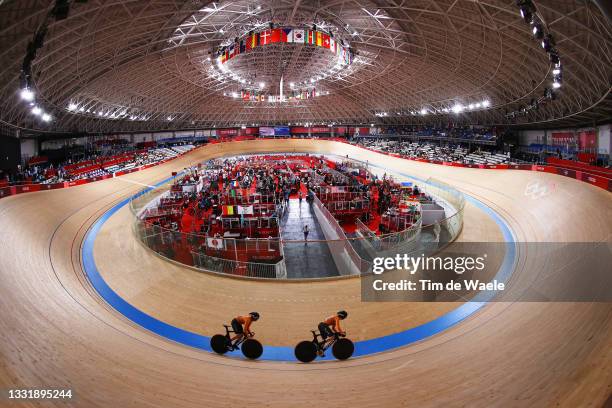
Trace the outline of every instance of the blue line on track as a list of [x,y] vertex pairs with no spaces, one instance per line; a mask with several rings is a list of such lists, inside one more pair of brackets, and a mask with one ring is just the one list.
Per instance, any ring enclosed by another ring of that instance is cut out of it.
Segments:
[[[85,273],[94,288],[105,301],[120,313],[135,323],[158,335],[181,344],[211,352],[210,337],[188,331],[163,322],[141,311],[119,296],[106,282],[98,271],[94,257],[94,243],[97,235],[106,221],[132,199],[153,189],[148,188],[117,204],[107,211],[93,225],[86,235],[82,248],[82,260]],[[377,338],[356,342],[354,357],[365,356],[390,350],[408,345],[442,332],[457,324],[484,306],[495,294],[490,292],[483,292],[475,297],[476,300],[465,303],[450,312],[427,323],[401,332]],[[504,260],[495,278],[500,282],[506,282],[512,273],[516,255],[516,249],[512,232],[503,219],[495,211],[477,199],[465,194],[466,200],[488,214],[501,229],[507,249]],[[261,360],[297,362],[292,347],[265,346]],[[394,172],[402,176],[424,182],[426,181],[410,175]],[[229,357],[243,358],[239,352],[228,353]],[[170,177],[154,185],[157,187],[175,178]],[[318,360],[333,360],[329,353],[326,357]],[[308,332],[303,336],[308,339]]]

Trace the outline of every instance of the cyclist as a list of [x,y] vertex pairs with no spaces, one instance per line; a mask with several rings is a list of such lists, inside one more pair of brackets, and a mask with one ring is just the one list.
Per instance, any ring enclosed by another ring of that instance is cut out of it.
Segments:
[[238,316],[231,321],[231,326],[235,333],[235,336],[231,338],[232,344],[235,344],[235,340],[239,342],[245,334],[250,337],[254,334],[250,331],[250,327],[253,322],[258,320],[260,316],[258,312],[252,312],[248,314],[250,315]]
[[329,342],[334,340],[336,333],[342,336],[346,336],[346,332],[342,330],[340,324],[340,320],[344,320],[348,315],[347,311],[341,310],[334,315],[319,323],[318,326],[323,342],[320,347],[318,353],[320,356],[324,356],[323,351],[324,346]]

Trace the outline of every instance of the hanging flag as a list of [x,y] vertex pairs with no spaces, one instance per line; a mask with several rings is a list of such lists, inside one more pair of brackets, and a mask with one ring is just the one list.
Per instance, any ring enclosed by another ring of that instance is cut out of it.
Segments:
[[254,206],[252,205],[248,206],[237,206],[237,208],[238,214],[243,215],[253,215],[254,213]]
[[322,46],[325,48],[330,49],[330,37],[328,34],[324,34],[323,32],[322,37]]
[[273,43],[281,42],[281,39],[283,32],[282,28],[276,28],[270,31],[270,42]]
[[318,30],[316,33],[316,45],[318,46],[322,46],[323,44],[323,37],[322,39],[323,33],[319,32]]
[[211,248],[219,249],[223,249],[224,247],[224,240],[221,238],[212,237],[208,237],[207,240],[207,246]]
[[247,37],[247,42],[246,46],[247,50],[252,49],[258,46],[259,44],[259,33],[253,33],[252,35]]
[[336,53],[336,43],[334,39],[330,37],[329,42],[329,46],[330,50],[334,53]]
[[294,42],[293,41],[293,29],[291,28],[283,28],[281,34],[281,42],[290,43]]
[[305,34],[304,29],[296,29],[294,30],[293,31],[293,38],[292,42],[297,43],[304,43],[305,41]]
[[261,33],[260,34],[260,45],[266,45],[270,43],[271,43],[271,38],[270,40],[271,34],[271,30],[266,30]]
[[310,30],[306,30],[306,33],[307,37],[305,43],[312,45],[314,45],[316,41],[316,32]]
[[282,29],[278,28],[271,30],[270,41],[270,43],[276,43],[281,42],[281,39]]
[[224,205],[222,208],[222,214],[226,216],[233,215],[234,215],[234,206],[232,205]]
[[241,40],[240,43],[240,48],[239,46],[240,53],[245,53],[246,51],[246,47],[245,40]]

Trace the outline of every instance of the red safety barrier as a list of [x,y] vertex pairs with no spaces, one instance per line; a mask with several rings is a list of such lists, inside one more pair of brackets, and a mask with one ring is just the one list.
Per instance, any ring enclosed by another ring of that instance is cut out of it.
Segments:
[[576,172],[575,178],[582,181],[596,186],[601,188],[608,189],[608,191],[612,191],[610,188],[612,180],[607,178],[583,172]]
[[27,185],[15,186],[15,194],[19,194],[29,192],[41,191],[41,185],[39,184],[29,184]]
[[547,159],[547,163],[558,167],[572,169],[578,171],[584,171],[590,173],[594,175],[612,178],[612,169],[607,169],[583,163],[551,157]]
[[[411,159],[394,153],[381,152],[370,148],[363,147],[362,149],[389,156],[415,161],[449,166],[470,168],[491,169],[528,170],[532,171],[545,172],[573,178],[596,186],[612,192],[612,177],[607,177],[592,173],[596,171],[610,172],[612,175],[612,170],[604,169],[580,163],[580,166],[589,171],[579,171],[575,169],[545,165],[519,164],[502,164],[494,165],[472,164],[466,164],[450,162],[436,161],[420,158]],[[0,198],[24,192],[39,191],[42,189],[52,189],[68,187],[79,185],[112,177],[114,175],[106,175],[89,179],[85,179],[69,182],[59,183],[51,185],[43,185],[37,189],[24,189],[22,185],[18,193],[17,186],[3,187],[0,184]],[[159,165],[175,159],[184,155],[181,154],[171,159],[163,160],[157,163],[141,166],[128,171],[115,173],[115,177]],[[349,144],[349,142],[341,138],[329,138],[328,140]],[[210,140],[208,144],[216,144],[222,142],[217,140]],[[70,166],[73,167],[79,165],[77,164]],[[570,162],[575,165],[577,162]]]

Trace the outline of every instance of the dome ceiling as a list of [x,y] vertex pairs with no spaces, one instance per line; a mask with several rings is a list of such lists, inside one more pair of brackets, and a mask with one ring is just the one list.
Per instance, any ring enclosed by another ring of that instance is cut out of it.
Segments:
[[[553,35],[563,64],[563,85],[553,100],[521,114],[551,86],[552,63],[520,15],[515,0],[490,0],[328,1],[298,0],[226,1],[134,0],[72,2],[68,18],[57,21],[51,17],[45,39],[32,64],[32,85],[37,101],[54,119],[43,124],[19,98],[20,72],[27,46],[54,5],[54,1],[17,0],[0,4],[2,66],[0,70],[1,120],[23,127],[67,131],[107,131],[287,123],[401,123],[462,121],[487,124],[549,124],[568,125],[605,120],[611,115],[612,43],[611,26],[593,2],[573,0],[549,0],[533,1],[547,31]],[[251,33],[267,29],[271,27],[315,28],[345,42],[355,54],[351,64],[335,71],[335,55],[323,48],[300,43],[280,43],[257,47],[224,63],[225,76],[216,74],[218,50]],[[285,96],[297,88],[316,88],[316,97],[280,102],[256,101],[242,97],[241,90],[257,88],[269,95],[280,95],[281,76]],[[453,113],[454,105],[479,108]]]

